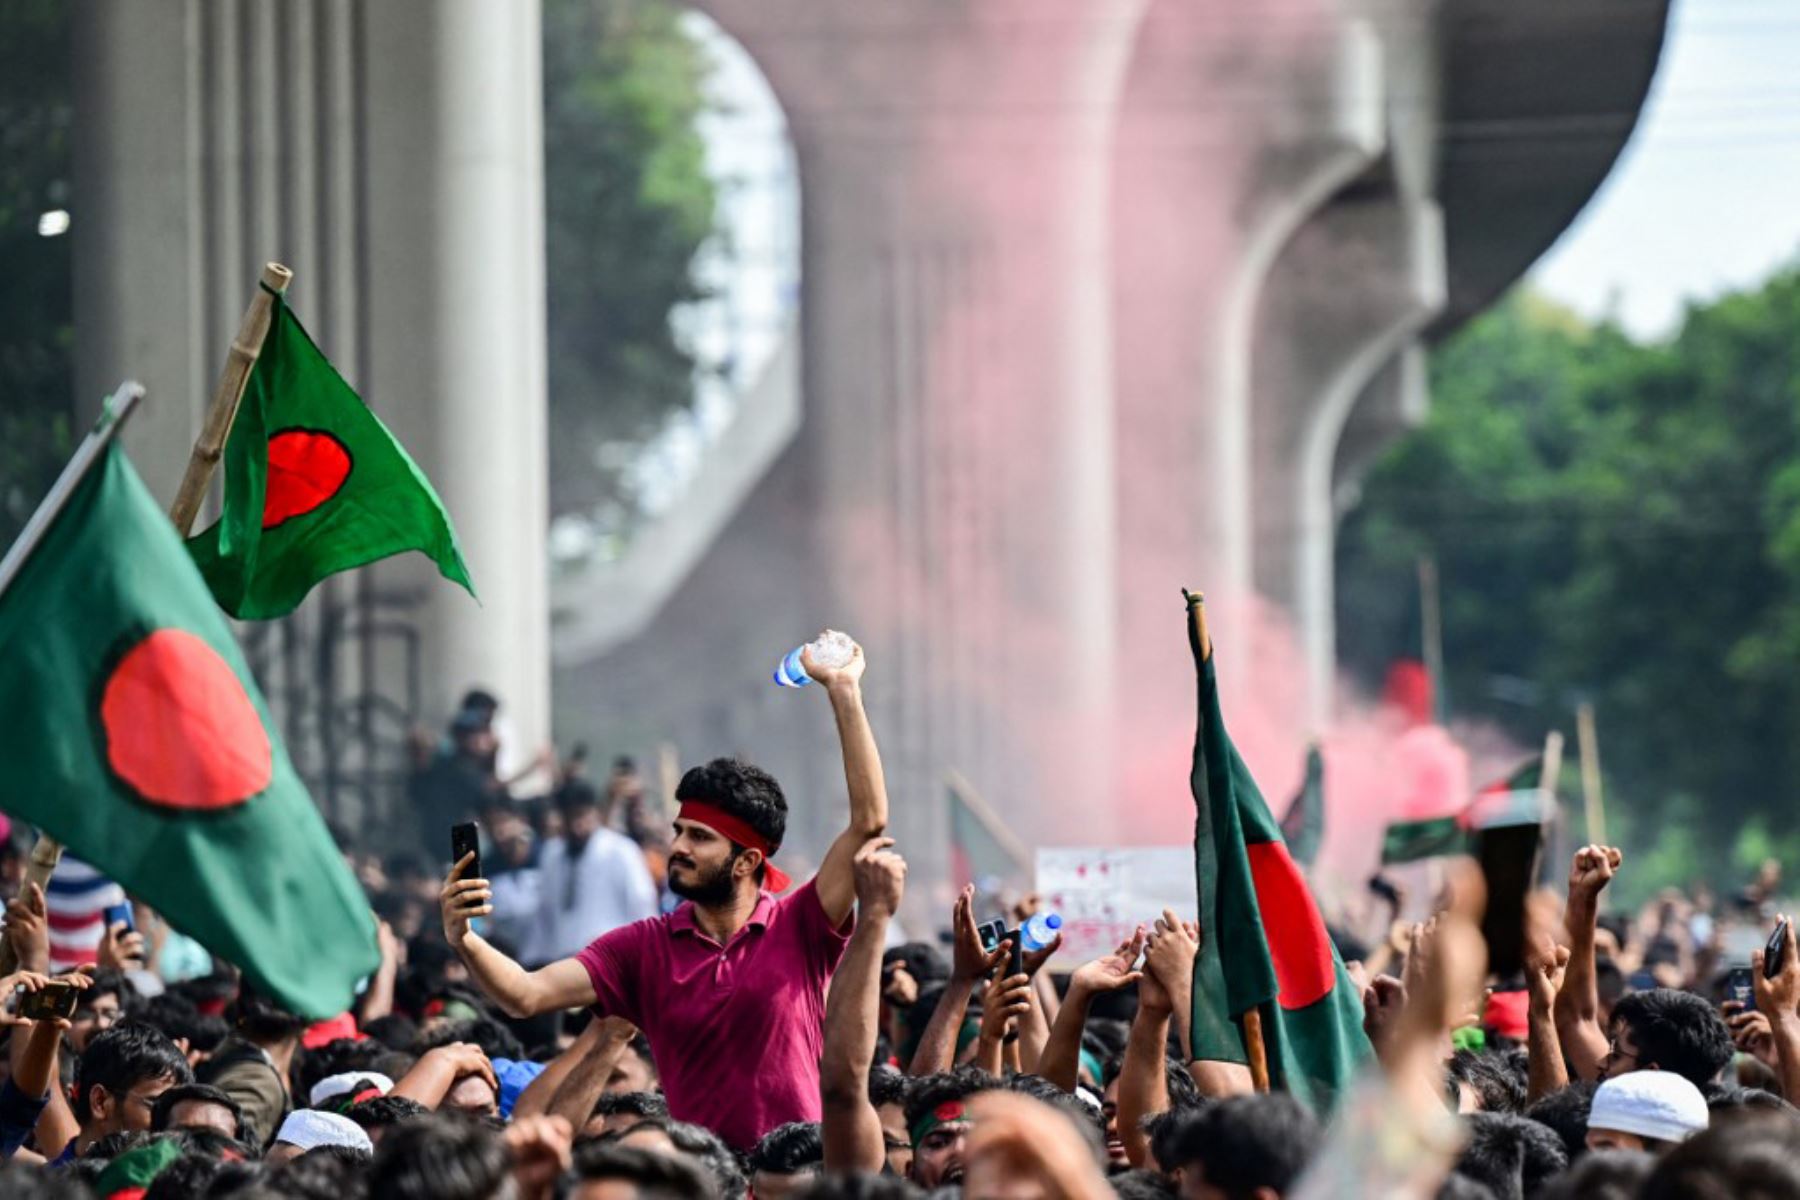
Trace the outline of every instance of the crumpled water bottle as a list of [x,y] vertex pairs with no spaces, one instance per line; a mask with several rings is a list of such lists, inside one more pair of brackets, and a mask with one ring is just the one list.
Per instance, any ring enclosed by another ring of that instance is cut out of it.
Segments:
[[1028,919],[1020,929],[1022,949],[1027,952],[1034,952],[1047,948],[1054,940],[1063,925],[1062,917],[1054,912],[1041,912]]
[[784,657],[773,673],[774,682],[779,686],[790,688],[804,687],[812,682],[802,663],[802,654],[810,648],[814,662],[827,669],[836,669],[847,665],[854,655],[855,641],[848,635],[839,631],[827,630],[811,643],[796,648]]

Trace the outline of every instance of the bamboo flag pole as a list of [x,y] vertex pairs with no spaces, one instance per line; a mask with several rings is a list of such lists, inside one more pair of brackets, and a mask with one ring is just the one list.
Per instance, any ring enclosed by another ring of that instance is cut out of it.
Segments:
[[954,793],[1006,855],[1013,860],[1016,868],[1028,879],[1035,874],[1035,865],[1031,853],[962,774],[954,768],[948,768],[945,777],[946,786]]
[[[146,393],[141,383],[126,382],[107,400],[100,418],[77,450],[0,563],[0,595],[11,584],[86,475]],[[60,859],[63,847],[56,840],[40,834],[35,843],[23,876],[21,896],[27,894],[31,883],[44,889]],[[18,963],[11,940],[0,939],[0,975],[10,973]]]
[[1600,766],[1593,704],[1584,701],[1579,705],[1577,713],[1577,730],[1581,777],[1582,782],[1587,843],[1607,845],[1603,801],[1603,781]]
[[1443,724],[1447,714],[1444,680],[1444,664],[1440,592],[1437,567],[1433,556],[1420,556],[1418,563],[1419,587],[1420,591],[1422,656],[1431,692],[1431,714],[1434,721]]
[[[1242,1030],[1249,1070],[1254,1088],[1259,1092],[1267,1092],[1270,1088],[1269,1070],[1260,1009],[1253,1008],[1243,1014]],[[1189,613],[1191,639],[1202,664],[1211,660],[1213,648],[1206,619],[1203,594],[1182,589]],[[1208,936],[1209,931],[1202,930],[1202,937]]]
[[259,285],[245,310],[199,436],[197,438],[170,514],[179,535],[187,537],[209,488],[213,474],[221,457],[250,374],[270,329],[274,298],[285,293],[294,275],[285,265],[270,262],[263,267]]
[[1540,776],[1540,790],[1554,801],[1559,777],[1565,739],[1560,731],[1552,730],[1546,735],[1542,759],[1542,768]]

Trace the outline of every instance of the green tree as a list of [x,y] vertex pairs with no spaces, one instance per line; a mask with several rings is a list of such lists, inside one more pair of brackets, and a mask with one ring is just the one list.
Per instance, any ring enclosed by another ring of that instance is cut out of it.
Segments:
[[1790,269],[1756,290],[1692,309],[1678,334],[1666,342],[1639,345],[1609,323],[1593,327],[1525,292],[1513,296],[1440,348],[1433,361],[1434,408],[1428,423],[1378,462],[1339,540],[1340,630],[1348,665],[1368,680],[1417,642],[1411,571],[1419,553],[1435,555],[1443,582],[1448,689],[1455,712],[1500,721],[1529,744],[1551,726],[1569,727],[1575,698],[1594,699],[1605,741],[1611,808],[1621,809],[1642,849],[1658,845],[1664,821],[1705,813],[1682,830],[1698,863],[1725,870],[1746,820],[1790,805],[1800,756],[1800,692],[1793,669],[1800,636],[1800,272]]
[[55,0],[20,0],[0,7],[0,264],[0,452],[0,548],[10,544],[56,475],[69,452],[73,391],[72,267],[68,236],[40,237],[37,221],[45,211],[69,208],[70,136],[72,105],[69,76],[71,37],[68,5]]
[[668,321],[672,308],[700,297],[690,270],[696,251],[713,230],[715,197],[695,121],[704,107],[705,53],[681,28],[679,10],[663,0],[544,0],[549,354],[552,510],[583,509],[618,495],[618,480],[600,468],[596,453],[609,442],[640,440],[692,396],[693,360],[676,341]]

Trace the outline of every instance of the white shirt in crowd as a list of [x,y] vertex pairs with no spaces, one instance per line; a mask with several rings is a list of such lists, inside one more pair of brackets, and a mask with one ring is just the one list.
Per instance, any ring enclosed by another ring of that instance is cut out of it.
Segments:
[[618,927],[658,915],[657,890],[638,846],[625,836],[603,828],[592,834],[572,863],[566,838],[550,839],[542,848],[538,876],[538,919],[531,944],[527,949],[527,959],[546,962],[574,955],[594,939]]

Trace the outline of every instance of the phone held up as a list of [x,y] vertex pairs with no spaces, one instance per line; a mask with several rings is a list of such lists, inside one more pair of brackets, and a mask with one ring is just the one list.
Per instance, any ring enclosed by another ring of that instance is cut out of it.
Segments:
[[1007,973],[1009,977],[1024,974],[1022,940],[1019,931],[1007,931],[1004,920],[998,919],[981,924],[978,929],[984,949],[991,951],[1004,940],[1011,938],[1009,967]]
[[1764,978],[1775,979],[1784,968],[1789,924],[1788,918],[1783,917],[1777,924],[1765,948],[1764,959]]
[[480,857],[478,826],[473,822],[465,822],[451,827],[451,861],[453,866],[467,855],[475,855],[468,866],[463,870],[458,879],[467,880],[484,878]]
[[5,1008],[8,1013],[32,1021],[37,1021],[72,1018],[78,1005],[80,991],[70,983],[52,982],[34,991],[21,986],[5,999]]
[[1735,1002],[1740,1006],[1739,1011],[1750,1012],[1756,1010],[1752,968],[1745,966],[1731,968],[1727,975],[1723,997],[1726,1002]]

